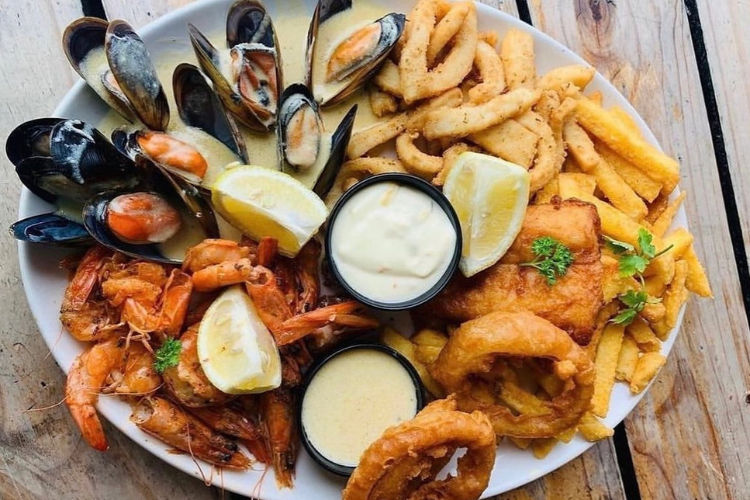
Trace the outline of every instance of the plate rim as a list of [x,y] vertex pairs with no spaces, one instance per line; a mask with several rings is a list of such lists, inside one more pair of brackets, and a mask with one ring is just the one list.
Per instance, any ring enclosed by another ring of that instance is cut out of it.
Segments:
[[[609,94],[617,95],[619,104],[632,116],[648,142],[663,151],[662,147],[645,121],[625,96],[591,64],[566,46],[537,28],[503,11],[475,0],[478,17],[487,16],[501,20],[490,19],[490,23],[501,22],[512,28],[517,28],[532,34],[536,41],[541,41],[552,50],[556,50],[581,63],[592,67],[596,70],[593,81],[607,89]],[[33,244],[19,241],[17,245],[19,269],[25,296],[38,330],[57,364],[66,375],[70,367],[65,367],[60,355],[55,352],[55,339],[59,334],[45,335],[42,318],[50,313],[39,310],[39,305],[33,297],[32,261],[29,255]],[[574,460],[597,443],[589,443],[576,436],[572,442],[578,443],[578,453],[564,454],[557,458],[550,456],[538,460],[540,467],[530,474],[524,475],[500,485],[493,486],[491,479],[481,498],[501,494],[529,483]],[[172,458],[181,456],[166,453],[163,446],[159,446],[144,433],[127,421],[129,425],[122,425],[109,414],[115,411],[104,401],[100,400],[97,406],[98,413],[129,438],[149,452],[178,470],[191,476],[201,478],[197,470],[189,470]],[[137,32],[145,37],[156,36],[163,26],[182,16],[189,17],[195,12],[214,5],[222,5],[229,0],[197,0],[189,4],[173,10],[138,28]],[[612,428],[625,420],[646,394],[658,376],[658,374],[640,394],[634,395],[623,405],[617,407],[618,416],[613,416],[613,407],[603,421]],[[66,93],[58,103],[51,116],[65,116],[64,110],[71,107],[86,89],[86,83],[79,79]],[[32,207],[39,202],[27,188],[22,187],[19,199],[18,212],[19,217],[27,217],[40,211]],[[682,305],[676,325],[671,331],[660,352],[668,358],[682,326],[686,305]],[[295,498],[301,489],[297,487],[268,496],[264,494],[261,498]],[[689,230],[689,224],[684,206],[681,205],[674,222]],[[210,480],[212,485],[242,494],[246,492],[222,483],[220,474]],[[676,197],[680,191],[679,185],[670,196]],[[263,0],[271,5],[281,0]],[[564,448],[569,445],[560,443],[556,448]]]

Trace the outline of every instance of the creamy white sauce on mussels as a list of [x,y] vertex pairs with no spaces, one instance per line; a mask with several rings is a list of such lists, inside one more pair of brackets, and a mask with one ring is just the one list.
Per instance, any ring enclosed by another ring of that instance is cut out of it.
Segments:
[[[226,167],[241,160],[221,142],[199,129],[186,126],[179,117],[172,88],[172,76],[175,66],[184,62],[198,65],[186,31],[183,39],[170,39],[148,44],[156,70],[168,99],[170,110],[168,133],[194,146],[206,159],[209,166],[202,184],[209,188]],[[307,32],[312,13],[302,1],[288,1],[272,18],[280,46],[284,86],[297,82],[305,82],[305,55]],[[316,64],[325,67],[326,61],[317,61],[356,29],[369,23],[389,12],[384,7],[362,0],[357,0],[352,8],[334,16],[321,25],[316,46]],[[359,104],[354,130],[362,129],[374,123],[377,119],[372,112],[365,91],[360,91],[344,102],[320,111],[327,132],[321,142],[321,152],[330,149],[331,135],[352,105]],[[250,164],[274,169],[278,169],[276,132],[261,134],[253,132],[238,124],[246,144]],[[179,233],[160,247],[167,257],[181,259],[188,247],[201,241],[205,237],[198,224],[185,223]],[[96,126],[107,138],[115,128],[126,126],[134,130],[143,127],[141,123],[131,124],[115,111],[111,110]],[[80,65],[88,71],[99,74],[108,67],[103,49],[90,52]],[[225,32],[203,32],[220,52],[224,73],[228,75],[229,50],[226,46]],[[306,171],[288,172],[309,187],[313,186],[325,163],[322,159]],[[241,234],[218,216],[221,237],[238,240]],[[97,91],[107,92],[98,77],[93,79]],[[346,33],[343,38],[335,33],[346,26]]]

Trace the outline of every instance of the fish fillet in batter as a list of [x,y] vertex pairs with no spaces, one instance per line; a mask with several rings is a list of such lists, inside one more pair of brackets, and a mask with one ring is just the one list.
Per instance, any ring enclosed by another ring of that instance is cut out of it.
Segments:
[[[520,233],[507,253],[497,264],[470,278],[456,275],[443,292],[420,309],[423,314],[449,321],[462,322],[496,311],[531,311],[568,332],[575,341],[582,345],[587,345],[596,327],[597,314],[603,304],[601,251],[599,241],[601,230],[598,213],[592,204],[576,200],[554,201],[549,204],[529,206]],[[535,259],[530,245],[537,237],[549,236],[568,246],[573,254],[574,260],[567,273],[551,287],[536,269],[518,265]]]

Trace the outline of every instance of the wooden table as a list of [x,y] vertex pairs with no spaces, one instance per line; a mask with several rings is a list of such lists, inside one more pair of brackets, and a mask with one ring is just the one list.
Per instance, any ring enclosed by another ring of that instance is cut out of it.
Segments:
[[[520,17],[578,52],[616,85],[641,113],[665,149],[682,162],[682,187],[689,193],[687,210],[697,249],[706,266],[717,299],[690,301],[680,337],[656,383],[614,436],[558,470],[501,498],[515,499],[660,498],[750,498],[750,378],[750,332],[747,312],[750,296],[747,250],[750,246],[750,176],[746,163],[750,157],[750,35],[750,2],[697,0],[484,0],[509,14]],[[27,306],[19,277],[15,241],[6,235],[0,242],[0,498],[219,498],[221,493],[161,462],[107,424],[112,449],[101,455],[83,444],[66,410],[60,406],[41,412],[25,412],[26,408],[45,406],[61,400],[63,376],[39,334]],[[3,144],[13,126],[31,118],[48,115],[76,78],[59,48],[61,32],[70,21],[84,14],[128,19],[136,28],[190,0],[75,0],[0,0],[0,140]],[[0,227],[16,220],[19,186],[10,163],[2,156]]]

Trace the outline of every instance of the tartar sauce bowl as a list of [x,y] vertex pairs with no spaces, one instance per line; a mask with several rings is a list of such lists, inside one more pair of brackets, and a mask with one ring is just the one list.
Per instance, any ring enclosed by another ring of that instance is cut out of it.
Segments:
[[320,466],[337,475],[350,476],[354,470],[363,451],[381,435],[386,428],[414,417],[424,407],[424,394],[419,376],[408,360],[392,348],[379,344],[353,344],[339,349],[317,362],[307,374],[298,408],[302,443],[307,452]]
[[327,257],[332,273],[346,291],[359,301],[373,308],[384,310],[403,310],[413,308],[430,300],[444,288],[458,268],[462,246],[460,222],[449,201],[440,190],[419,177],[400,173],[387,173],[373,176],[358,182],[344,193],[331,211],[325,243]]

